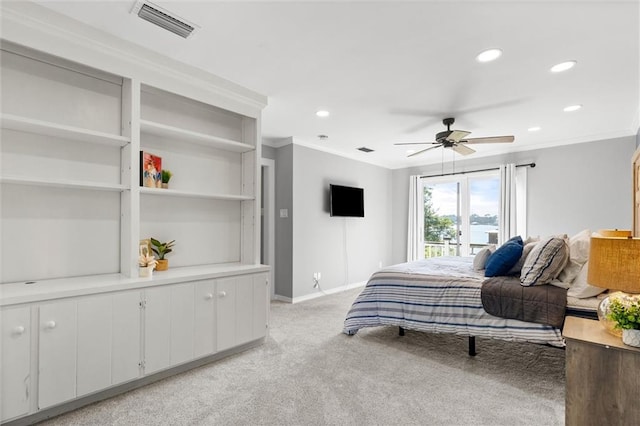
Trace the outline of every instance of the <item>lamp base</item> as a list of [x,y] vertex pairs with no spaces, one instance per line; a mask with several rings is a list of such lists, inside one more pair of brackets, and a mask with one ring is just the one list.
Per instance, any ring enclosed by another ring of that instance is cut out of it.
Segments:
[[609,315],[610,311],[609,309],[612,299],[621,296],[625,294],[621,292],[616,292],[604,298],[599,304],[597,311],[599,321],[605,329],[606,331],[615,336],[620,337],[622,336],[622,329],[616,328],[616,324],[613,320],[609,319]]

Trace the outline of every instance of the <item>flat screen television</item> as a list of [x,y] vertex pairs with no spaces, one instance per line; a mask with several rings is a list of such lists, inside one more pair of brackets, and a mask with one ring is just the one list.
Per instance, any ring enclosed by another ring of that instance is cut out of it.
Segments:
[[330,216],[353,217],[364,217],[364,201],[363,188],[350,187],[330,184]]

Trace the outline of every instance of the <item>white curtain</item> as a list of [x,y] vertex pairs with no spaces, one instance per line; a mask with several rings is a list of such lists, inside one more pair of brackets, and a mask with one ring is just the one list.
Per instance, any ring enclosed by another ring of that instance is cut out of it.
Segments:
[[500,192],[500,216],[499,239],[500,244],[513,237],[519,235],[524,239],[527,237],[526,232],[526,207],[527,167],[522,167],[516,168],[515,164],[500,165],[501,194]]
[[424,233],[423,229],[424,225],[424,201],[422,189],[421,179],[419,175],[410,176],[409,195],[408,217],[407,262],[424,258]]

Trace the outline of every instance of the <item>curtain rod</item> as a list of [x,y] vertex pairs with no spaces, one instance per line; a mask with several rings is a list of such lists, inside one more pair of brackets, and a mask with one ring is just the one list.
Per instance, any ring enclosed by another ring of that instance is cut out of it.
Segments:
[[[456,172],[443,174],[433,175],[421,175],[420,178],[425,178],[436,177],[456,175],[463,174],[480,172],[489,171],[499,170],[499,167],[493,167],[495,168],[490,168],[475,170]],[[529,167],[533,168],[536,167],[536,162],[531,162],[533,163],[529,163],[516,165],[516,167]]]

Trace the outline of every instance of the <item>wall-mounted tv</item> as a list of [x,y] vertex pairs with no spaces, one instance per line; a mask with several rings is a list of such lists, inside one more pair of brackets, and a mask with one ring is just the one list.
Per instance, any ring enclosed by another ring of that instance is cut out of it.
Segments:
[[355,217],[364,217],[364,200],[363,189],[354,187],[336,185],[330,184],[330,216]]

